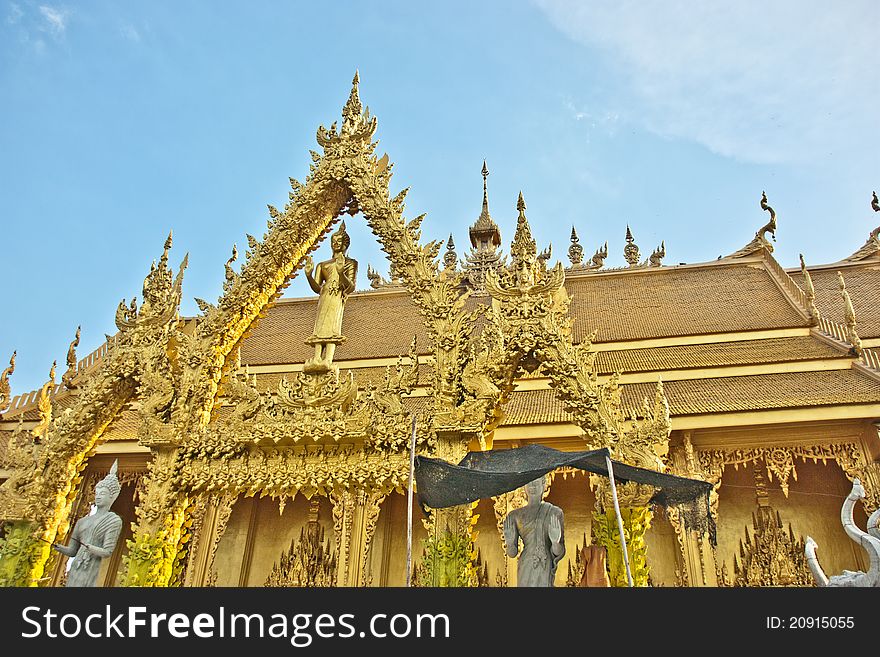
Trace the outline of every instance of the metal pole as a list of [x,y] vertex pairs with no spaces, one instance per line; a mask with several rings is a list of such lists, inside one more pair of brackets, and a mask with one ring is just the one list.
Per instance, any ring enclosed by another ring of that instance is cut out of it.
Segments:
[[412,433],[410,449],[410,463],[407,508],[407,546],[406,569],[406,586],[411,588],[412,572],[412,550],[413,516],[412,509],[413,501],[414,479],[414,466],[416,442],[416,420],[414,415],[412,421]]
[[612,463],[610,457],[606,455],[606,463],[611,489],[614,508],[617,520],[619,533],[622,549],[625,568],[629,587],[634,587],[628,556],[628,552],[624,532],[622,517],[620,512]]

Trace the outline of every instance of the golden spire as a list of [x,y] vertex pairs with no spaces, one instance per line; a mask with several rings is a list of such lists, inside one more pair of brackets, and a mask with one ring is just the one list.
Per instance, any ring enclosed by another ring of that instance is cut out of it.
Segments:
[[485,159],[482,166],[483,185],[483,196],[481,213],[475,223],[470,227],[469,232],[470,238],[472,245],[475,249],[494,251],[501,243],[501,236],[499,228],[490,215],[488,203],[487,180],[489,173]]
[[[68,389],[73,389],[76,387],[73,383],[73,379],[76,375],[77,365],[76,349],[80,344],[81,327],[78,325],[74,339],[70,344],[68,351],[66,360],[67,364],[67,370],[62,376],[62,384]],[[167,255],[167,247],[166,252]]]
[[570,239],[571,243],[568,250],[568,255],[573,267],[578,267],[582,265],[584,252],[582,247],[579,242],[579,238],[577,234],[574,226],[572,226],[571,235]]
[[517,223],[517,227],[511,247],[511,255],[515,262],[534,262],[537,252],[536,243],[531,234],[530,227],[527,219],[525,215],[526,205],[521,191],[520,190],[517,203],[517,209],[519,213]]
[[856,319],[853,305],[849,294],[846,288],[842,273],[838,271],[839,288],[844,302],[844,309],[845,323],[847,327],[848,337],[849,342],[853,345],[853,350],[856,354],[860,354],[862,349],[861,341],[856,331]]
[[444,255],[444,264],[445,268],[454,270],[456,267],[458,259],[452,234],[450,233],[446,246],[446,252]]
[[640,254],[639,247],[634,243],[634,239],[629,226],[627,224],[626,231],[626,241],[627,243],[624,249],[624,256],[630,267],[635,267],[639,264]]

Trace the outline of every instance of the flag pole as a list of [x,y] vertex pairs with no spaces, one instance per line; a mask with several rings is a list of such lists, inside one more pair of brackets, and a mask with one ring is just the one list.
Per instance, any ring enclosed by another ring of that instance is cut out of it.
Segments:
[[406,568],[406,586],[411,588],[412,576],[412,545],[413,523],[413,514],[412,510],[413,502],[414,478],[414,466],[416,442],[416,419],[414,414],[412,420],[412,431],[410,449],[410,462],[408,492],[407,511],[407,545]]
[[611,458],[606,453],[606,464],[611,488],[612,496],[623,554],[623,557],[629,588],[634,586],[630,568],[622,518],[619,506]]

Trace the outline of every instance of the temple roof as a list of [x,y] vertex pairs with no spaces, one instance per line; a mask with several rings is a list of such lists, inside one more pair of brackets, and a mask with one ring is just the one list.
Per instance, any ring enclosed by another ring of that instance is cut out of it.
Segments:
[[[674,381],[664,382],[664,389],[672,416],[696,415],[857,404],[880,404],[880,385],[875,381],[852,370],[796,372]],[[530,390],[514,393],[505,408],[505,416],[501,426],[570,422],[574,421],[551,390]],[[621,385],[622,404],[624,409],[639,411],[644,398],[653,399],[655,387],[653,383]]]
[[[833,266],[818,268],[810,267],[809,271],[816,291],[816,305],[823,316],[837,322],[844,322],[844,308],[838,283],[837,272],[841,272],[843,276],[854,307],[859,335],[864,339],[880,337],[880,268],[875,264],[868,265]],[[800,272],[792,273],[792,277],[800,284],[804,281]]]

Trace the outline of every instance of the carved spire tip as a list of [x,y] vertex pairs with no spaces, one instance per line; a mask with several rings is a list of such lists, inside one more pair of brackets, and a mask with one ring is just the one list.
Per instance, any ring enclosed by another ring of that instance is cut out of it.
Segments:
[[522,191],[519,192],[517,203],[517,210],[521,213],[525,212],[526,207],[526,203],[525,203]]

